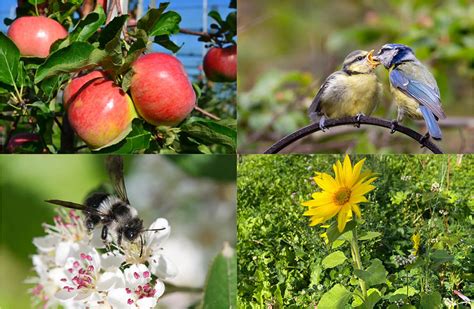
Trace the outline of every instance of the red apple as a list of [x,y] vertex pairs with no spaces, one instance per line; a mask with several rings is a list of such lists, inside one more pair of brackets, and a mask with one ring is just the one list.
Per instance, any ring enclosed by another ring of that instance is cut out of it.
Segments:
[[99,78],[92,81],[79,92],[76,97],[70,104],[68,108],[68,118],[71,126],[79,137],[92,149],[97,150],[117,143],[123,139],[131,130],[131,125],[132,121],[137,115],[130,97],[118,86],[113,81],[102,78]]
[[203,68],[207,78],[211,81],[218,82],[232,82],[236,81],[237,77],[237,45],[233,45],[225,48],[214,47],[210,48],[205,57],[203,63]]
[[38,57],[43,58],[47,57],[51,46],[56,40],[64,38],[69,34],[64,27],[55,20],[41,16],[25,16],[17,19],[13,22],[8,30],[7,34],[19,49],[22,56]]
[[131,80],[131,94],[137,110],[140,115],[148,122],[154,125],[175,125],[179,123],[187,117],[195,107],[196,97],[195,93],[181,62],[174,56],[162,53],[151,53],[141,57],[135,61],[132,67],[134,73]]
[[23,133],[17,133],[13,135],[12,136],[9,140],[6,148],[9,153],[14,153],[18,149],[29,144],[33,144],[38,143],[40,142],[40,138],[37,134],[25,132],[21,132]]
[[101,78],[107,78],[107,74],[103,71],[93,71],[85,75],[72,79],[67,85],[64,90],[63,99],[63,103],[66,109],[71,102],[73,100],[74,100],[78,93],[85,84],[94,79]]

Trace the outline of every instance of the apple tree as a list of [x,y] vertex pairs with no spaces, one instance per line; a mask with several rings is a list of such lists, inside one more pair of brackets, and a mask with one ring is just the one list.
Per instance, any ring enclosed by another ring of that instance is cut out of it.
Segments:
[[[155,8],[151,8],[139,19],[133,10],[128,14],[122,14],[121,1],[81,0],[18,0],[16,20],[6,19],[7,33],[0,33],[0,128],[1,152],[40,153],[235,153],[236,145],[236,22],[235,1],[231,1],[232,12],[223,18],[216,10],[208,13],[215,21],[208,32],[197,32],[180,28],[182,18],[178,12],[168,10],[169,3],[161,3]],[[210,48],[203,60],[204,73],[192,81],[177,56],[181,47],[174,43],[173,36],[179,33],[195,36]],[[160,45],[166,52],[151,52],[152,47]]]

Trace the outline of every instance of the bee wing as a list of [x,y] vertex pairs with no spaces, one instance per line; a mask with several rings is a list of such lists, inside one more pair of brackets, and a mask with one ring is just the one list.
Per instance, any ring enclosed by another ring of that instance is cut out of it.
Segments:
[[85,205],[67,201],[57,200],[46,200],[46,202],[64,207],[69,208],[80,210],[87,213],[92,214],[99,215],[97,216],[103,217],[106,215],[100,212],[96,209]]
[[123,158],[119,156],[108,156],[106,159],[106,167],[110,178],[113,184],[116,193],[120,199],[130,205],[128,198],[125,185],[123,171]]

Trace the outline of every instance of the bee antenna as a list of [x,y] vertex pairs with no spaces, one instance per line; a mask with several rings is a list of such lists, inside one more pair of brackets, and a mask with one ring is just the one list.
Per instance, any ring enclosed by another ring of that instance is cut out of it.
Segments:
[[164,230],[167,228],[160,228],[158,229],[147,229],[143,230],[143,232],[150,231],[156,231],[154,232]]
[[141,245],[140,256],[141,259],[143,252],[143,245],[144,247],[143,237],[141,233],[140,235],[140,241]]

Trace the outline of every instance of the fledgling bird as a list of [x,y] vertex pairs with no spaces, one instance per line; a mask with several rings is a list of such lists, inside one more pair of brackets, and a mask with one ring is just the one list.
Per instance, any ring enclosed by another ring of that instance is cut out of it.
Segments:
[[369,52],[361,50],[356,50],[347,55],[344,60],[342,70],[332,73],[325,81],[322,85],[308,110],[308,114],[312,121],[316,123],[318,115],[320,117],[319,124],[321,129],[325,129],[324,123],[326,118],[338,118],[348,116],[353,116],[370,115],[376,107],[382,94],[382,85],[377,81],[377,77],[374,70],[380,63],[373,59],[373,50]]
[[441,106],[440,93],[435,79],[431,73],[415,56],[412,49],[406,45],[398,44],[385,44],[374,58],[379,61],[389,70],[390,88],[391,92],[398,107],[398,113],[396,122],[401,122],[405,114],[414,119],[424,119],[430,136],[434,139],[438,140],[442,140],[442,134],[439,126],[436,120],[447,118]]

